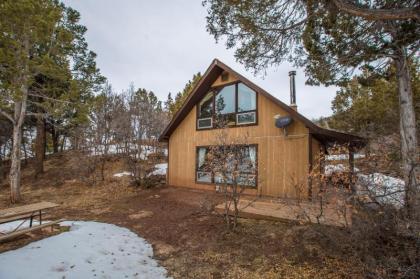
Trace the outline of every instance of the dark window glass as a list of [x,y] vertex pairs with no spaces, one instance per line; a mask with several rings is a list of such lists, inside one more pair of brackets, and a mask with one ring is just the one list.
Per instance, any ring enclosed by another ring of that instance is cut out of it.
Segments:
[[211,183],[212,181],[212,173],[211,171],[209,162],[207,158],[209,150],[208,148],[204,147],[199,147],[197,151],[197,181],[202,182],[206,182]]
[[256,92],[251,89],[245,85],[239,82],[238,87],[238,112],[256,110]]
[[212,118],[204,118],[202,119],[198,119],[198,128],[212,128]]
[[235,111],[235,85],[231,85],[223,88],[216,96],[216,102],[215,100],[216,106],[216,113],[219,114],[223,114],[234,113]]
[[235,113],[231,114],[221,114],[216,116],[215,119],[215,126],[219,128],[222,128],[228,126],[234,126],[236,123],[236,118],[235,120],[236,115]]
[[241,148],[241,159],[240,157],[238,168],[241,173],[255,173],[256,163],[256,147],[254,146],[245,146]]
[[213,112],[213,92],[209,92],[201,101],[199,104],[199,118],[204,118],[211,117]]
[[198,112],[197,127],[198,129],[219,128],[230,126],[250,124],[255,124],[257,121],[257,93],[242,83],[235,84],[229,85],[223,87],[217,91],[211,91],[198,103]]

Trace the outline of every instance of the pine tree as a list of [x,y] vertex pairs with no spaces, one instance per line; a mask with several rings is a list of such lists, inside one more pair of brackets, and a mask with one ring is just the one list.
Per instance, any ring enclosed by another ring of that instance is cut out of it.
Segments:
[[305,68],[309,84],[342,85],[351,79],[356,70],[367,67],[375,71],[380,71],[390,64],[394,64],[397,78],[399,102],[401,147],[406,189],[406,207],[408,216],[420,220],[420,183],[416,180],[420,173],[417,150],[418,143],[411,80],[407,62],[419,53],[420,14],[418,8],[418,1],[410,0],[396,0],[352,1],[337,0],[327,1],[319,0],[307,1],[273,0],[265,1],[249,0],[239,1],[217,0],[205,0],[204,5],[208,7],[207,25],[209,32],[218,40],[225,36],[228,49],[238,46],[234,56],[248,68],[260,71],[271,65],[277,65],[286,60]]
[[[26,116],[35,116],[38,122],[37,159],[42,164],[45,142],[45,127],[46,115],[54,116],[62,114],[74,100],[80,101],[80,96],[88,92],[88,87],[92,88],[91,84],[96,82],[99,75],[94,63],[94,54],[87,51],[83,35],[86,29],[82,26],[77,24],[78,18],[78,13],[55,0],[19,0],[15,1],[5,0],[0,3],[0,58],[0,113],[13,124],[13,140],[10,175],[11,197],[11,202],[18,202],[20,198],[21,157],[20,150],[22,139],[22,127]],[[42,172],[42,165],[38,165],[37,171]],[[97,75],[86,75],[93,72]],[[80,63],[84,61],[89,63]]]
[[173,105],[174,100],[173,99],[171,93],[168,93],[167,99],[164,104],[164,107],[165,111],[170,112],[170,110]]
[[[395,67],[390,66],[383,74],[378,75],[366,70],[361,74],[354,77],[347,85],[342,87],[337,93],[332,103],[333,115],[327,120],[330,127],[335,129],[342,130],[368,137],[374,137],[391,135],[397,133],[400,121],[399,110],[399,99],[395,92],[398,86],[395,73]],[[420,78],[418,68],[418,63],[411,63],[410,71],[414,102],[415,106],[416,119],[420,119]],[[417,125],[417,131],[420,131],[420,121]]]
[[192,80],[189,80],[182,91],[177,93],[175,97],[175,99],[172,103],[171,93],[168,96],[167,104],[169,109],[170,117],[173,117],[175,114],[181,107],[195,86],[199,81],[201,78],[201,74],[199,71],[197,74],[193,75],[193,76]]

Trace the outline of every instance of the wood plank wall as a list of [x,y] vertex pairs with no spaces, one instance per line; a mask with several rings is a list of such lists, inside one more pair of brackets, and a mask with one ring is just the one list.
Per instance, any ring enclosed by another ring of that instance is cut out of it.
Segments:
[[[274,116],[278,114],[284,117],[288,113],[259,93],[258,98],[258,126],[235,127],[227,129],[227,135],[231,141],[242,138],[248,133],[247,144],[258,144],[258,189],[248,189],[246,194],[257,194],[263,196],[280,197],[284,198],[288,197],[292,198],[296,196],[296,184],[307,186],[309,161],[309,131],[303,123],[294,121],[287,129],[288,135],[284,135],[283,130],[275,127],[274,122]],[[169,142],[169,185],[201,189],[215,190],[215,185],[201,184],[195,183],[196,150],[196,146],[212,145],[217,144],[215,138],[220,129],[196,131],[196,108],[194,108],[171,135]],[[232,82],[231,78],[226,82]],[[219,79],[215,83],[220,84]]]

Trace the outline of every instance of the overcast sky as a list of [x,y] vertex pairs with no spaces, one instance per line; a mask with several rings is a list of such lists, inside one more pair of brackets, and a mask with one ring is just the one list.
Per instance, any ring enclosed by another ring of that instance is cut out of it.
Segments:
[[[103,75],[107,77],[115,90],[120,91],[127,88],[132,81],[135,87],[145,88],[154,92],[160,99],[165,100],[169,91],[174,94],[182,89],[187,81],[197,72],[204,73],[213,59],[217,58],[248,78],[284,102],[289,104],[289,92],[288,71],[295,70],[291,65],[285,63],[278,67],[268,70],[266,76],[255,76],[250,72],[245,71],[244,67],[235,61],[232,50],[227,50],[223,43],[216,44],[214,38],[207,33],[205,17],[207,13],[200,0],[174,0],[170,1],[156,0],[152,1],[140,0],[67,0],[63,2],[81,12],[81,21],[88,29],[86,36],[89,44],[89,48],[98,54],[97,63]],[[305,77],[302,70],[297,69],[297,102],[299,112],[310,118],[322,116],[327,116],[331,114],[331,101],[335,94],[337,88],[329,87],[313,87],[305,85]]]

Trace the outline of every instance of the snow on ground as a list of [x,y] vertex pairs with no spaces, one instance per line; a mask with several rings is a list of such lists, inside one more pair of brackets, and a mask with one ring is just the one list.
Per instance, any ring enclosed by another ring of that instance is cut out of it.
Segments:
[[112,176],[117,177],[130,176],[134,175],[132,173],[127,171],[124,171],[120,173],[116,173]]
[[[146,160],[149,155],[153,153],[157,152],[157,148],[155,146],[147,145],[141,145],[141,153],[135,155],[139,155],[139,159]],[[107,153],[108,154],[119,154],[124,152],[123,148],[117,145],[114,144],[110,144],[106,146],[108,148]],[[103,145],[95,145],[97,146],[91,148],[91,155],[95,156],[96,155],[101,155],[105,153],[105,146]],[[136,150],[138,146],[136,145],[130,145],[129,147],[132,151]],[[166,156],[167,156],[167,149],[165,148],[164,147],[163,151]]]
[[405,184],[403,180],[382,174],[382,173],[367,174],[369,175],[361,174],[357,174],[358,180],[358,184],[364,188],[361,192],[365,192],[376,199],[376,201],[382,204],[386,204],[396,206],[394,207],[401,208],[404,204],[404,188]]
[[[331,161],[348,160],[349,158],[349,154],[335,154],[331,155],[326,155],[325,158],[327,161]],[[366,158],[365,157],[365,155],[363,154],[355,153],[354,155],[354,159]]]
[[75,278],[161,278],[167,278],[166,270],[153,259],[153,250],[150,244],[129,230],[115,225],[95,222],[69,221],[61,224],[71,225],[70,231],[66,232],[31,243],[27,246],[0,254],[0,278],[16,279]]
[[[357,184],[359,187],[359,195],[364,196],[368,196],[374,199],[379,203],[383,205],[392,205],[397,208],[401,208],[404,204],[404,188],[405,184],[403,180],[380,173],[367,174],[357,173]],[[349,166],[342,164],[336,164],[332,165],[325,165],[325,175],[332,175],[333,173],[337,173],[344,172],[349,170]],[[356,173],[360,171],[358,168],[353,169]]]
[[[325,165],[325,167],[324,171],[326,175],[332,175],[333,173],[337,173],[342,172],[349,171],[349,167],[344,165],[345,164],[336,164],[334,165]],[[354,170],[356,172],[360,171],[359,170],[359,169],[355,167]]]
[[149,174],[149,176],[152,175],[166,175],[168,164],[166,163],[162,163],[160,164],[156,164],[155,166],[155,170]]
[[[29,228],[30,222],[29,220],[20,220],[11,222],[8,223],[0,224],[0,233],[4,233],[11,232],[17,229],[22,229]],[[39,223],[40,222],[36,220],[38,219],[34,219],[32,224],[34,225],[38,225]],[[49,222],[48,220],[42,221],[44,223]],[[2,278],[1,276],[0,279]]]

